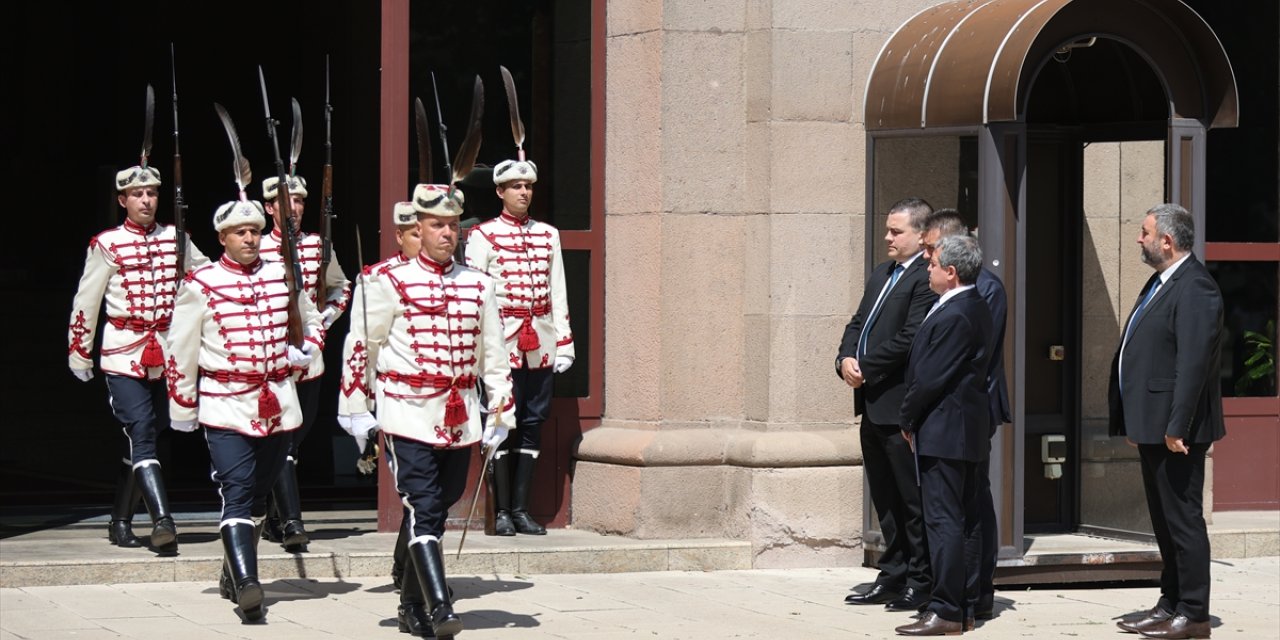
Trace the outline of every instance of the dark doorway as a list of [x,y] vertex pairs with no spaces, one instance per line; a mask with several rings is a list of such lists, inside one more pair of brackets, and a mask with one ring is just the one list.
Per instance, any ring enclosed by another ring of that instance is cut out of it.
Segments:
[[[23,4],[6,18],[2,61],[8,94],[1,107],[6,175],[24,176],[20,190],[31,197],[20,223],[31,229],[24,241],[10,243],[0,255],[0,294],[11,305],[0,326],[6,344],[0,359],[0,405],[6,429],[0,463],[0,498],[8,511],[108,504],[122,437],[109,409],[101,374],[85,385],[69,375],[65,358],[67,318],[90,237],[122,220],[110,184],[115,171],[139,162],[145,86],[152,83],[157,98],[152,162],[162,173],[160,221],[172,222],[172,120],[169,42],[176,50],[185,198],[189,208],[188,225],[196,244],[211,258],[222,253],[210,224],[214,208],[235,196],[228,143],[212,106],[216,100],[232,114],[255,175],[250,197],[260,197],[260,180],[275,168],[266,135],[256,68],[263,65],[273,110],[287,137],[289,97],[299,99],[306,131],[299,171],[315,185],[302,228],[316,231],[324,140],[325,55],[331,56],[336,256],[348,275],[357,271],[353,229],[377,227],[377,163],[379,14],[377,3],[313,3],[289,1],[203,3],[117,2],[79,3],[56,1]],[[301,448],[299,473],[307,510],[335,505],[373,507],[373,485],[357,480],[337,448],[349,441],[334,424],[337,376],[326,375],[320,419]],[[217,508],[204,439],[198,434],[169,434],[168,455],[162,454],[173,500],[180,510]],[[328,349],[328,370],[337,371],[341,349]],[[334,325],[333,336],[345,335],[346,318]]]
[[1026,256],[1025,413],[1025,529],[1027,533],[1064,532],[1073,528],[1075,470],[1073,466],[1079,399],[1078,385],[1080,360],[1079,323],[1080,224],[1081,162],[1080,145],[1067,132],[1046,131],[1028,133],[1026,237],[1031,241]]

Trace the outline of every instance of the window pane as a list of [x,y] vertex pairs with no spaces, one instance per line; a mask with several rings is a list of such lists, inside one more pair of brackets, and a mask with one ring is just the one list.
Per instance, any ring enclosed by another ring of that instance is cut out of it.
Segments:
[[1276,81],[1280,66],[1280,4],[1273,2],[1254,3],[1250,6],[1248,18],[1242,18],[1238,4],[1216,0],[1187,0],[1216,32],[1232,64],[1239,97],[1240,122],[1236,129],[1213,129],[1207,136],[1206,198],[1206,239],[1211,242],[1277,242],[1280,238],[1277,226],[1278,196],[1277,174],[1280,169],[1280,140],[1277,115],[1280,102],[1280,86]]
[[1277,294],[1278,264],[1271,262],[1225,262],[1215,261],[1208,264],[1223,293],[1225,308],[1221,379],[1223,397],[1276,396],[1275,348],[1274,344],[1278,302]]
[[[884,234],[886,209],[899,200],[910,197],[924,198],[935,209],[955,207],[970,227],[977,226],[978,150],[976,136],[944,136],[881,137],[874,140],[874,208],[876,227],[874,237],[879,238]],[[875,244],[878,250],[882,245],[878,241]]]
[[570,315],[570,321],[576,355],[575,364],[565,373],[555,375],[553,395],[557,397],[585,397],[589,395],[589,370],[590,356],[589,337],[590,325],[589,321],[590,269],[590,252],[586,250],[562,250],[565,266],[565,277]]

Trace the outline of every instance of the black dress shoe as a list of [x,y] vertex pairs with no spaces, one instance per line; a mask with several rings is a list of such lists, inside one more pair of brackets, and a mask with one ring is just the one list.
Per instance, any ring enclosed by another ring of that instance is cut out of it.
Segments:
[[869,590],[862,594],[853,594],[845,597],[845,604],[867,605],[868,604],[884,604],[897,599],[899,595],[898,591],[881,584],[876,584]]
[[895,632],[901,635],[916,636],[962,635],[964,628],[963,622],[950,621],[940,617],[934,612],[930,611],[925,613],[919,621],[895,628]]
[[1173,614],[1160,608],[1158,606],[1144,613],[1142,617],[1128,621],[1124,620],[1117,622],[1117,626],[1122,630],[1131,633],[1140,633],[1142,630],[1169,619]]
[[1189,620],[1185,615],[1177,614],[1167,619],[1154,624],[1140,631],[1142,637],[1178,640],[1201,639],[1210,638],[1211,634],[1210,622],[1207,620],[1198,622]]
[[912,587],[908,587],[901,595],[900,597],[886,603],[885,609],[889,611],[905,611],[916,612],[923,605],[928,602],[929,597],[924,593]]

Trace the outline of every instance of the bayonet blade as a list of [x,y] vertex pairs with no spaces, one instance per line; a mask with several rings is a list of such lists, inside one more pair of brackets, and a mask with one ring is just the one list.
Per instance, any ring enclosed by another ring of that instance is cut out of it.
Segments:
[[174,135],[175,153],[178,153],[178,138],[179,128],[177,103],[178,105],[178,95],[176,85],[176,59],[173,42],[170,43],[171,55],[171,75],[172,93],[173,115],[173,129]]
[[293,126],[291,139],[289,176],[296,177],[297,162],[301,152],[303,136],[303,127],[301,110],[299,102],[295,98],[291,98],[293,121]]
[[148,83],[146,89],[145,120],[140,165],[145,169],[148,165],[148,160],[151,153],[155,103],[153,86]]
[[[275,141],[275,122],[271,115],[264,73],[261,65],[258,65],[258,72],[262,98],[264,106],[264,110],[268,132],[268,136],[270,140]],[[277,159],[280,150],[276,149]]]
[[432,184],[432,172],[429,133],[427,117],[424,106],[420,98],[415,98],[415,118],[419,156],[419,184]]
[[332,164],[331,124],[331,118],[333,110],[330,99],[330,67],[329,56],[326,54],[326,74],[325,97],[325,103],[324,107],[325,113],[325,137],[326,163]]
[[442,111],[440,103],[438,88],[435,77],[434,72],[431,72],[431,77],[434,97],[437,114],[437,119],[438,129],[442,142],[442,146],[446,175],[451,175],[453,173],[447,141],[447,127],[443,120]]

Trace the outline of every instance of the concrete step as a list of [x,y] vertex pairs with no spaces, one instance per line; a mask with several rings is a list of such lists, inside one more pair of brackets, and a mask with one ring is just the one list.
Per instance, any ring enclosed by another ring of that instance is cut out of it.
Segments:
[[[216,581],[223,555],[215,521],[204,514],[184,514],[178,519],[179,553],[166,557],[145,548],[123,549],[107,543],[105,519],[98,518],[53,528],[35,528],[17,535],[11,522],[5,529],[12,535],[0,540],[0,587],[200,581]],[[444,539],[447,572],[454,575],[605,573],[692,570],[750,569],[753,563],[750,542],[721,539],[638,540],[569,529],[553,529],[545,536],[490,537],[475,529],[468,534],[461,556],[456,555],[461,532],[448,531]],[[307,553],[285,553],[280,545],[261,540],[259,548],[259,575],[263,579],[386,577],[388,584],[396,533],[376,533],[373,512],[329,512],[307,523],[312,540]],[[136,520],[135,533],[145,540],[150,526],[141,517]]]

